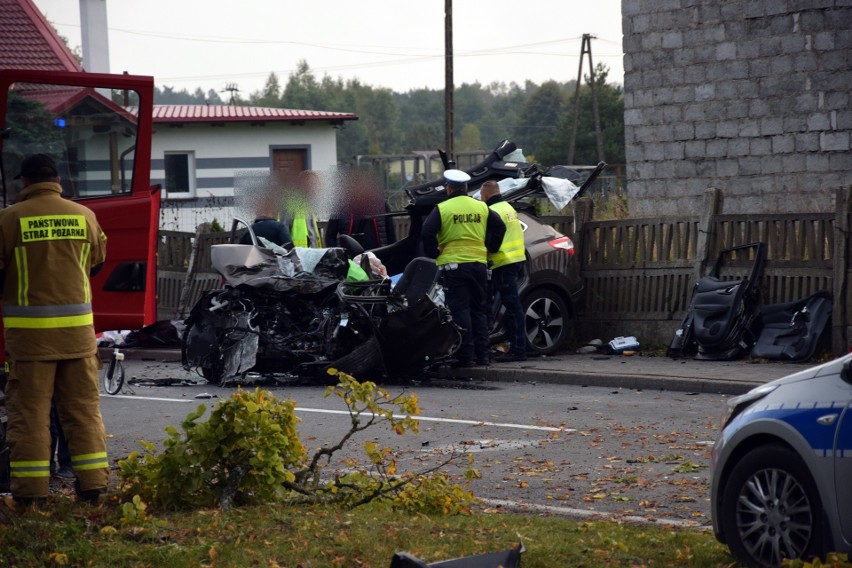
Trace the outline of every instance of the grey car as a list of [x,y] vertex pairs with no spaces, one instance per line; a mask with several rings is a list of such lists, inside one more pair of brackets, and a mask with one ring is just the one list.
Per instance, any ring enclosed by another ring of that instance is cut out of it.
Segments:
[[711,507],[714,533],[719,541],[726,544],[739,562],[751,566],[779,566],[784,558],[808,558],[833,552],[852,553],[852,362],[852,354],[768,383],[729,401],[729,414],[712,453]]

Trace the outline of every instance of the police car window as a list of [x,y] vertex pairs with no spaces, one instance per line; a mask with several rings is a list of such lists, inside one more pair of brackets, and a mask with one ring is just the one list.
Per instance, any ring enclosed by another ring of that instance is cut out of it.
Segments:
[[129,194],[131,190],[137,132],[134,102],[138,99],[135,94],[83,87],[51,84],[14,83],[8,95],[4,119],[2,124],[4,140],[2,154],[4,172],[3,187],[6,204],[11,204],[22,188],[20,180],[13,180],[24,157],[30,154],[41,153],[50,155],[57,164],[64,195],[73,198],[81,198]]

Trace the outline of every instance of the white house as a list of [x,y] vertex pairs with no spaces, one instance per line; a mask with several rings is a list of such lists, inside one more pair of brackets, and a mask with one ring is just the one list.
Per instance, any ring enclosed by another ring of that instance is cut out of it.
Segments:
[[217,219],[226,228],[235,213],[235,188],[248,176],[274,173],[293,176],[304,169],[326,171],[337,166],[336,131],[346,121],[357,120],[357,115],[351,113],[217,105],[157,105],[154,110],[155,130],[152,151],[152,183],[162,184],[163,194],[160,229],[194,232],[199,224]]

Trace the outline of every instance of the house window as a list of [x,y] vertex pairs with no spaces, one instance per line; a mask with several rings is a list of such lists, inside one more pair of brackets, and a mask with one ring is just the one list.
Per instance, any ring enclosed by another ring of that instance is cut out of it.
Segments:
[[165,183],[166,195],[171,198],[186,198],[195,196],[195,178],[194,155],[192,152],[166,152],[164,155]]

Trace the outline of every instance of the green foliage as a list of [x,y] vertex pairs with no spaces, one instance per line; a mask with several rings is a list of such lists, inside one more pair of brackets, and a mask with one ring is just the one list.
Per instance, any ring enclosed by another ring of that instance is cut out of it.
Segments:
[[130,524],[137,525],[149,519],[149,518],[146,512],[147,508],[147,504],[143,502],[139,495],[134,495],[131,500],[132,501],[122,503],[121,507],[122,513],[121,524]]
[[824,562],[817,558],[812,561],[794,560],[786,559],[782,560],[782,566],[790,568],[852,568],[852,563],[847,555],[837,554],[829,554]]
[[293,401],[280,402],[267,391],[239,391],[216,405],[207,422],[200,422],[206,408],[202,404],[183,421],[182,432],[169,425],[164,450],[158,454],[155,444],[141,442],[147,453],[134,452],[119,464],[123,495],[131,500],[122,505],[124,524],[146,521],[147,504],[159,509],[193,509],[283,501],[291,503],[333,503],[352,508],[373,501],[388,502],[399,508],[456,514],[468,512],[475,499],[466,486],[480,474],[468,467],[463,485],[456,484],[440,468],[450,463],[455,456],[427,471],[398,474],[394,450],[371,442],[365,443],[366,466],[350,460],[349,471],[332,479],[323,476],[322,464],[343,447],[353,435],[378,423],[386,425],[398,435],[418,432],[419,423],[415,418],[420,412],[416,393],[394,396],[384,389],[332,369],[339,383],[326,389],[325,396],[339,397],[350,412],[350,428],[337,444],[320,447],[309,459],[298,435]]
[[594,218],[597,220],[607,220],[624,219],[629,218],[629,208],[627,194],[626,192],[611,192],[605,196],[599,193],[593,197],[594,205]]
[[674,467],[672,471],[675,473],[691,473],[699,471],[707,466],[701,464],[697,464],[690,461],[686,461]]
[[[215,90],[211,89],[205,93],[201,88],[198,88],[192,93],[185,89],[177,90],[173,87],[165,85],[161,87],[155,85],[154,96],[154,104],[197,104],[201,105],[205,104],[218,105],[226,103]],[[241,101],[237,93],[236,102]]]
[[142,443],[147,453],[134,452],[119,463],[123,494],[137,497],[161,509],[203,508],[272,501],[280,497],[283,483],[294,479],[293,473],[287,468],[304,464],[305,450],[298,438],[293,401],[277,401],[269,392],[258,390],[253,392],[239,391],[217,404],[206,422],[198,422],[205,412],[204,404],[188,415],[182,424],[183,434],[173,427],[168,427],[164,451],[156,455],[154,444]]
[[[7,566],[28,567],[59,565],[96,567],[143,566],[165,566],[176,568],[207,566],[305,566],[386,566],[396,551],[407,550],[428,562],[505,550],[522,539],[527,549],[522,558],[523,568],[582,567],[669,566],[731,568],[735,563],[723,545],[717,543],[710,531],[676,530],[658,523],[640,525],[609,522],[583,522],[541,514],[519,514],[431,515],[401,511],[389,512],[387,506],[367,506],[354,510],[319,505],[283,507],[268,504],[225,512],[209,511],[170,514],[144,528],[120,523],[120,510],[108,502],[90,511],[74,509],[71,500],[62,500],[68,503],[26,515],[13,525],[0,525],[0,562]],[[821,564],[840,567],[848,564]]]
[[281,87],[277,76],[273,71],[269,76],[265,85],[262,91],[253,93],[250,97],[250,102],[253,106],[268,107],[278,107],[280,103],[281,91]]
[[465,472],[466,484],[458,484],[452,481],[446,472],[438,471],[428,476],[416,477],[393,497],[393,506],[398,509],[428,514],[447,515],[472,514],[472,508],[478,501],[473,494],[466,486],[469,482],[482,476],[475,470],[471,467]]
[[[553,81],[548,81],[532,92],[526,100],[524,104],[520,123],[516,125],[512,137],[518,146],[523,148],[527,154],[536,154],[541,162],[547,165],[552,162],[546,159],[547,149],[553,145],[556,137],[560,119],[564,114],[569,94],[565,86]],[[555,163],[563,163],[567,157],[558,156],[562,159],[556,159]],[[561,155],[567,154],[563,149]]]
[[[575,101],[573,94],[559,119],[557,134],[543,152],[539,152],[541,161],[546,164],[563,163],[567,161],[573,123],[574,105],[579,104],[574,164],[594,164],[598,162],[597,145],[593,108],[592,93],[587,75],[580,90],[579,101]],[[624,126],[624,109],[623,90],[621,86],[606,83],[609,68],[599,63],[596,67],[596,76],[595,89],[597,97],[603,148],[604,160],[611,164],[625,163]]]
[[457,147],[458,151],[473,151],[482,149],[482,143],[478,127],[474,124],[469,123],[464,125],[461,131],[461,135]]
[[8,169],[7,173],[12,171],[17,172],[20,162],[26,155],[39,152],[46,153],[56,156],[64,156],[65,145],[62,136],[63,131],[54,126],[55,117],[41,102],[22,96],[12,89],[7,100],[6,119],[6,126],[12,131],[9,139],[4,141],[3,150],[4,160],[8,160],[10,156],[14,156],[14,160],[4,164]]

